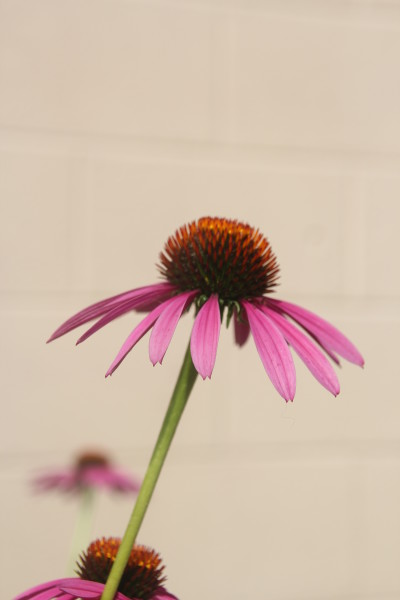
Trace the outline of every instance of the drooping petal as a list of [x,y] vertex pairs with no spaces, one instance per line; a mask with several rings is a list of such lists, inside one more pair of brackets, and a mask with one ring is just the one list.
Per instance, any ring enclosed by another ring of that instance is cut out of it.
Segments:
[[175,290],[174,286],[168,283],[159,283],[134,289],[111,297],[91,305],[75,314],[62,324],[50,337],[47,341],[50,342],[63,335],[69,332],[83,324],[103,315],[120,303],[130,300],[137,299],[139,308],[143,308],[143,302],[154,302],[157,296],[160,302],[170,295]]
[[89,600],[100,599],[105,585],[99,583],[100,589],[96,590],[85,590],[84,588],[77,586],[76,587],[64,586],[60,589],[65,592],[71,594],[75,598],[80,598],[83,600]]
[[[110,322],[141,305],[143,301],[148,302],[149,296],[153,297],[155,295],[153,294],[146,295],[144,301],[142,296],[138,298],[136,297],[121,301],[112,308],[79,338],[76,343],[78,345],[87,339]],[[151,300],[152,304],[159,305],[161,301],[158,293],[156,302],[154,299]],[[170,296],[170,292],[166,295]],[[165,300],[164,296],[161,300]]]
[[191,302],[198,292],[192,291],[180,294],[165,303],[166,307],[156,322],[152,331],[149,344],[149,354],[151,362],[154,366],[158,361],[161,365],[164,356],[170,343],[179,320],[184,310]]
[[35,599],[36,600],[52,600],[56,598],[60,595],[61,592],[56,588],[57,589],[52,589],[40,592],[31,597]]
[[[100,599],[102,594],[104,590],[105,585],[101,583],[84,580],[78,578],[69,583],[60,585],[60,589],[72,595],[77,598],[82,598],[83,600],[96,599]],[[113,600],[129,600],[129,598],[120,592],[117,592]]]
[[260,309],[274,321],[285,338],[287,342],[291,345],[301,359],[317,380],[329,391],[336,396],[340,390],[340,385],[336,374],[328,360],[312,342],[311,340],[300,331],[282,315],[265,306]]
[[221,325],[221,315],[219,305],[218,296],[214,293],[203,305],[196,316],[192,331],[190,344],[192,360],[195,367],[203,379],[211,376],[215,363],[218,343]]
[[235,341],[237,345],[242,346],[246,343],[250,334],[250,327],[248,323],[238,318],[236,311],[234,311],[234,317],[233,315],[234,325],[234,333]]
[[140,488],[140,482],[129,475],[118,471],[114,468],[106,467],[94,467],[86,467],[82,473],[80,481],[81,485],[92,487],[105,487],[111,490],[127,491],[138,492]]
[[[84,579],[75,578],[68,581],[66,580],[59,585],[59,589],[68,593],[73,594],[79,594],[89,598],[96,597],[101,595],[104,589],[104,583],[96,582]],[[91,594],[90,596],[86,594]]]
[[56,593],[60,590],[60,585],[66,583],[67,585],[77,580],[77,578],[64,578],[47,582],[34,587],[20,594],[12,600],[36,600],[40,598],[40,594],[45,592],[49,592],[54,595],[49,596],[50,599],[54,597]]
[[273,384],[279,393],[286,401],[293,400],[295,394],[296,384],[296,377],[293,359],[287,344],[282,334],[272,320],[259,309],[246,301],[240,302],[246,311],[251,331],[259,354],[265,369]]
[[36,596],[35,595],[35,600],[57,600],[61,597],[66,595],[61,591],[59,590],[52,590],[44,592],[43,592]]
[[106,373],[106,377],[112,374],[139,340],[146,334],[153,325],[165,308],[166,301],[158,306],[141,321],[130,334],[126,340],[112,363]]
[[100,600],[102,593],[86,591],[78,590],[73,593],[70,593],[66,591],[56,596],[53,596],[54,600],[64,600],[75,599],[79,598],[81,600]]
[[313,313],[297,305],[288,302],[272,299],[268,299],[268,306],[279,309],[277,311],[282,311],[299,323],[305,329],[312,334],[327,351],[333,351],[347,360],[360,366],[364,366],[364,360],[360,353],[350,340],[337,329],[325,320]]
[[77,481],[76,474],[70,471],[60,471],[58,472],[50,473],[38,476],[34,479],[33,483],[38,490],[47,490],[56,488],[60,488],[65,490],[69,490],[73,488],[77,485]]

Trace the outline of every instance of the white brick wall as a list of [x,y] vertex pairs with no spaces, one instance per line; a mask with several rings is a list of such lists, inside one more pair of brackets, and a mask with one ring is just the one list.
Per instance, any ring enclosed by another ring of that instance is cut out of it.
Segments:
[[[170,589],[182,599],[391,600],[400,597],[400,456],[397,342],[400,335],[399,235],[400,147],[400,3],[359,0],[214,0],[78,0],[0,0],[0,135],[2,388],[1,523],[1,597],[8,599],[34,583],[63,576],[76,504],[55,496],[32,496],[26,481],[34,469],[67,462],[79,446],[106,446],[125,465],[143,474],[190,332],[190,318],[181,324],[162,367],[152,369],[143,340],[110,381],[102,376],[137,317],[125,316],[76,349],[73,334],[47,347],[43,341],[64,318],[93,300],[156,280],[155,262],[166,238],[182,223],[206,214],[240,218],[259,227],[269,238],[283,268],[279,296],[299,302],[334,322],[357,344],[367,360],[364,372],[345,363],[340,372],[342,391],[337,399],[330,397],[298,362],[298,389],[294,404],[287,407],[269,383],[252,342],[240,351],[232,345],[232,332],[223,330],[213,381],[198,381],[139,538],[158,549],[166,560]],[[131,509],[129,500],[100,497],[94,535],[121,535]]]

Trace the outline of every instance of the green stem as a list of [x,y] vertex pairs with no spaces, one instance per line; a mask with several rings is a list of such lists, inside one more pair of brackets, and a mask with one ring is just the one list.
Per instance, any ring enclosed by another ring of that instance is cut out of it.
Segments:
[[72,539],[68,564],[68,577],[71,577],[75,575],[76,562],[81,552],[85,550],[91,538],[92,532],[94,513],[94,499],[95,493],[93,489],[87,486],[80,493],[80,505]]
[[115,560],[104,588],[101,600],[112,600],[116,593],[122,576],[141,525],[149,504],[177,427],[196,379],[197,374],[192,361],[189,347],[188,347],[162,426],[132,513]]

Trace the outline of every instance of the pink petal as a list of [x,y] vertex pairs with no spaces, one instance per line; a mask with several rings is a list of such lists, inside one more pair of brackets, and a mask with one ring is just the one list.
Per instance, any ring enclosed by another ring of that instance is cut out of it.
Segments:
[[126,340],[106,373],[106,377],[112,374],[139,340],[142,338],[153,325],[165,308],[165,306],[168,300],[157,307],[143,319],[135,329],[131,333]]
[[294,365],[292,357],[286,342],[284,338],[279,330],[269,317],[266,316],[263,312],[245,300],[241,302],[246,311],[251,331],[259,354],[265,369],[273,384],[279,393],[286,401],[293,400],[295,394],[296,382],[296,377]]
[[[248,322],[240,321],[235,310],[233,320],[234,318],[234,331],[235,341],[237,345],[242,346],[245,344],[250,334],[250,328]],[[243,318],[243,315],[240,316]]]
[[44,591],[34,595],[33,598],[36,600],[52,600],[58,598],[62,592],[61,592],[57,589],[53,589],[45,591]]
[[58,590],[49,590],[46,592],[41,592],[35,596],[34,595],[35,600],[54,600],[55,598],[59,598],[62,594],[63,593]]
[[316,338],[319,343],[329,352],[333,351],[349,361],[363,367],[364,360],[357,349],[347,337],[325,320],[313,313],[305,309],[294,304],[278,300],[274,300],[268,299],[267,305],[273,309],[277,309],[285,313],[296,321]]
[[147,307],[150,303],[156,307],[161,301],[165,300],[165,297],[169,297],[171,293],[170,291],[161,293],[158,291],[149,293],[143,296],[131,298],[119,302],[111,309],[77,340],[76,345],[80,344],[100,329],[112,321],[126,313],[137,308],[142,308],[145,303]]
[[192,292],[183,293],[169,300],[165,304],[165,308],[155,324],[151,334],[149,345],[149,354],[151,362],[154,366],[158,361],[161,365],[164,356],[170,343],[179,320],[184,310],[197,294],[197,291],[190,291]]
[[287,341],[293,348],[317,380],[329,391],[336,396],[340,390],[339,382],[335,372],[327,359],[309,339],[284,317],[278,313],[264,306],[260,309],[274,321]]
[[221,315],[219,305],[218,296],[214,293],[205,303],[201,308],[196,317],[192,331],[190,344],[192,359],[195,367],[203,379],[211,376],[215,363],[221,324]]
[[141,485],[141,480],[136,479],[131,476],[124,473],[114,472],[112,476],[112,480],[110,482],[111,486],[115,489],[125,492],[133,492],[137,493],[140,489]]
[[116,295],[91,305],[75,314],[61,325],[50,337],[48,343],[85,323],[94,319],[106,313],[117,305],[127,300],[138,299],[138,305],[142,308],[143,303],[150,300],[149,296],[153,297],[159,294],[159,300],[162,300],[176,289],[170,283],[162,283],[142,287]]
[[[61,589],[67,593],[71,594],[73,598],[81,598],[82,600],[91,599],[100,599],[102,591],[103,590],[97,591],[86,591],[78,588],[74,589],[68,587],[64,587]],[[104,589],[104,585],[103,584],[102,589]]]
[[68,580],[67,579],[59,585],[59,589],[68,593],[74,594],[79,593],[89,593],[98,595],[102,594],[104,588],[104,584],[102,583],[92,581],[78,578],[72,578]]
[[60,579],[54,580],[41,584],[30,589],[17,596],[12,600],[31,600],[40,598],[40,594],[44,592],[50,592],[54,596],[50,595],[49,598],[53,598],[60,590],[60,585],[66,583],[67,585],[80,579],[77,578],[64,578]]
[[[90,599],[100,599],[101,596],[104,590],[105,585],[102,583],[79,579],[75,579],[70,583],[60,584],[60,590],[61,590],[72,595],[76,598],[82,598],[83,600]],[[118,593],[115,598],[121,600],[125,600],[125,596],[119,592]]]
[[119,472],[114,468],[106,467],[108,468],[91,467],[93,468],[87,467],[81,475],[81,484],[90,487],[104,487],[111,490],[126,491],[132,491],[137,492],[140,488],[140,483],[129,476]]
[[46,490],[58,488],[65,489],[72,489],[77,483],[75,472],[61,471],[57,473],[49,473],[49,474],[36,477],[33,481],[33,483],[38,489],[42,490]]
[[[73,596],[77,598],[82,598],[83,600],[95,598],[100,598],[104,590],[105,585],[101,583],[89,581],[87,580],[75,579],[72,584],[68,584],[60,586],[61,590],[76,596]],[[130,600],[129,598],[120,592],[117,592],[113,600]]]

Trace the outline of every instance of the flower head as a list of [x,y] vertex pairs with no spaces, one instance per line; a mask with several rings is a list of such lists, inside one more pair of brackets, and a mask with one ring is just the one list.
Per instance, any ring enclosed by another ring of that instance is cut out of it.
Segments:
[[228,325],[233,317],[236,344],[242,347],[251,333],[264,367],[274,386],[285,400],[292,400],[295,394],[296,376],[289,344],[318,381],[335,396],[339,393],[339,381],[325,354],[338,364],[340,356],[360,366],[364,363],[362,356],[351,342],[339,331],[320,317],[294,304],[271,298],[270,294],[277,282],[279,267],[268,240],[257,230],[246,224],[233,220],[205,217],[182,227],[168,239],[160,259],[159,270],[165,282],[135,289],[99,302],[81,311],[69,319],[54,332],[49,342],[90,320],[99,319],[77,340],[79,344],[114,319],[131,310],[144,311],[149,313],[131,332],[107,371],[106,376],[112,374],[139,340],[152,328],[149,350],[151,363],[162,362],[180,318],[191,306],[195,305],[195,319],[191,336],[191,354],[195,368],[203,378],[211,377],[215,363],[221,324],[225,313]]
[[[51,600],[55,598],[62,600],[73,600],[77,598],[99,600],[101,596],[106,582],[120,545],[120,540],[113,538],[102,538],[92,543],[78,561],[76,578],[67,578],[50,581],[30,589],[16,597],[14,600]],[[178,600],[170,593],[162,586],[166,579],[163,575],[164,566],[162,565],[160,556],[153,550],[144,546],[135,545],[132,550],[116,594],[114,600]]]
[[51,489],[59,489],[66,492],[75,491],[79,491],[89,488],[106,488],[113,491],[138,493],[140,486],[140,482],[136,479],[113,466],[104,454],[96,452],[84,452],[78,456],[75,462],[71,467],[47,472],[35,478],[33,482],[35,486],[38,490],[45,491]]

